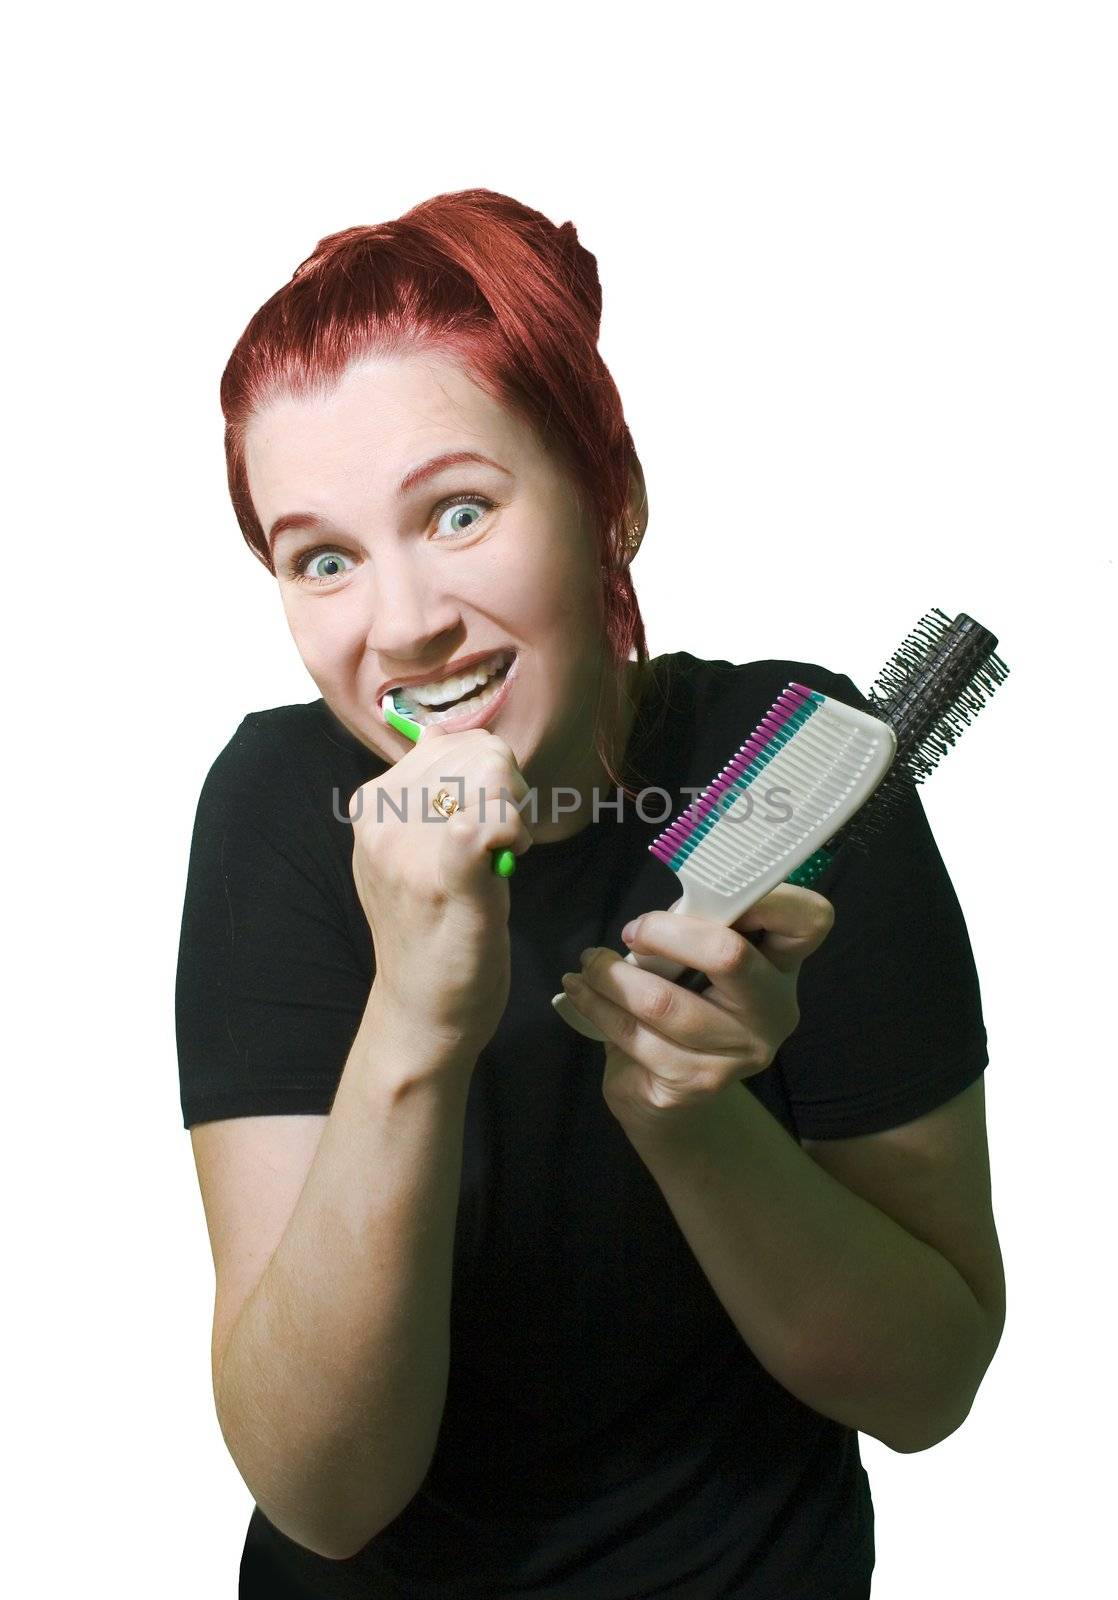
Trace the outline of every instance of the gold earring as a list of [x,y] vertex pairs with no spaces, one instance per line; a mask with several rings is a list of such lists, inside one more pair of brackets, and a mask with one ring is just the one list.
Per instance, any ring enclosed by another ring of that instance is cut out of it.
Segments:
[[634,556],[641,542],[642,535],[641,534],[639,523],[634,523],[629,530],[626,539],[626,550],[629,560]]

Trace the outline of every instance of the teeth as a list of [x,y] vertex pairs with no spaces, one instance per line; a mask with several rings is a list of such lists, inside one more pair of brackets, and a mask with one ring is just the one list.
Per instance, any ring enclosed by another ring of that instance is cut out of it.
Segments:
[[462,674],[439,682],[410,686],[398,692],[414,705],[428,706],[457,699],[472,689],[486,682],[504,667],[509,657],[507,652],[499,652],[487,661],[481,663]]
[[468,699],[440,712],[431,711],[425,707],[417,707],[414,711],[414,719],[422,724],[439,723],[474,714],[480,710],[499,694],[503,687],[503,679],[485,687]]

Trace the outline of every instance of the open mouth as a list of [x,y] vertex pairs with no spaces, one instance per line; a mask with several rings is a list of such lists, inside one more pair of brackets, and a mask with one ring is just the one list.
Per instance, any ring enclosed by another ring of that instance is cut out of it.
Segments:
[[503,650],[457,677],[435,684],[398,688],[393,691],[393,700],[401,712],[421,724],[438,723],[476,715],[499,694],[516,658],[516,651]]

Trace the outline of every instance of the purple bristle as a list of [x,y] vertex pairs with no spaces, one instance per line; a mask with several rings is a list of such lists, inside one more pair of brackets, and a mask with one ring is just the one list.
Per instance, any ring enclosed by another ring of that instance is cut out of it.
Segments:
[[650,852],[663,862],[669,863],[690,836],[715,807],[726,792],[779,732],[816,692],[803,685],[792,682],[783,692],[746,743],[711,784],[706,792],[664,831],[649,847]]

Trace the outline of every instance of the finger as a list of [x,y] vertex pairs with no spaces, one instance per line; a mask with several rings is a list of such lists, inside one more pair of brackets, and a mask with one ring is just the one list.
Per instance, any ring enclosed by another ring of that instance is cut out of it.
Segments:
[[[514,801],[524,802],[532,791],[507,745],[495,739],[487,738],[483,741],[471,742],[455,756],[444,754],[437,758],[436,767],[429,767],[425,776],[428,781],[455,785],[454,792],[461,802],[469,798],[471,791],[486,789],[496,798],[502,786],[509,791],[509,808]],[[457,768],[452,772],[442,771],[443,766]]]
[[783,883],[778,885],[730,925],[742,934],[764,931],[763,956],[778,970],[787,972],[795,969],[820,947],[829,934],[834,922],[834,906],[825,897],[809,889]]
[[629,1058],[643,1067],[664,1087],[689,1088],[696,1092],[715,1091],[721,1084],[726,1070],[720,1058],[707,1051],[700,1053],[685,1049],[660,1033],[657,1029],[607,998],[576,974],[565,974],[562,985],[570,1001],[578,1011],[595,1025],[608,1044],[615,1045]]
[[700,918],[669,911],[656,910],[642,915],[626,930],[625,941],[634,953],[663,956],[687,968],[693,968],[717,980],[722,987],[735,992],[743,991],[747,984],[752,966],[763,959],[741,932],[706,918]]
[[463,836],[472,835],[474,843],[491,851],[509,847],[517,857],[523,855],[534,844],[534,836],[524,814],[531,814],[532,808],[519,803],[532,793],[517,769],[508,770],[506,758],[485,745],[461,762],[461,775],[440,773],[440,782],[449,788],[459,804],[453,819]]
[[523,799],[531,790],[518,765],[516,754],[504,740],[486,730],[472,730],[482,736],[467,760],[466,770],[471,771],[478,767],[508,784],[518,798]]
[[599,997],[629,1014],[659,1037],[685,1051],[708,1055],[748,1055],[753,1043],[739,1017],[725,1011],[667,979],[630,964],[611,950],[597,948],[586,951],[579,976],[593,997]]

